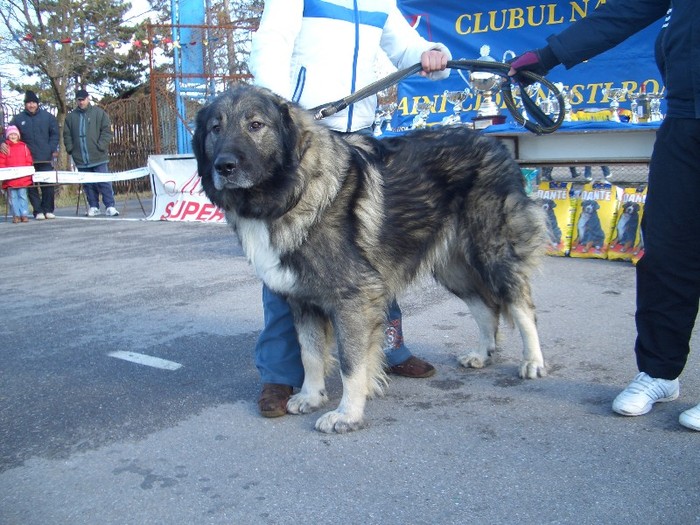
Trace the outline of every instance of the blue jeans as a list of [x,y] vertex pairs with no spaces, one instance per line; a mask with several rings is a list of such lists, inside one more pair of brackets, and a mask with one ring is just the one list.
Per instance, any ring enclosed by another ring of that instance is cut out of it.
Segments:
[[[258,369],[263,383],[274,383],[287,385],[295,387],[301,387],[304,377],[304,371],[301,359],[301,352],[290,308],[285,299],[270,290],[267,286],[263,285],[262,293],[264,316],[264,327],[258,339],[255,349],[255,362]],[[387,340],[389,346],[385,350],[388,365],[392,366],[402,363],[412,355],[404,344],[401,327],[401,311],[395,300],[390,306],[388,313]]]
[[[102,201],[106,209],[107,208],[115,206],[115,200],[111,181],[104,181],[106,182],[88,183],[83,184],[84,191],[88,202],[89,207],[99,208],[99,196],[102,195]],[[79,171],[83,172],[108,173],[108,163],[104,163],[88,168],[79,168]]]
[[29,217],[29,206],[27,188],[23,187],[21,188],[8,188],[9,192],[9,199],[13,216],[20,217]]

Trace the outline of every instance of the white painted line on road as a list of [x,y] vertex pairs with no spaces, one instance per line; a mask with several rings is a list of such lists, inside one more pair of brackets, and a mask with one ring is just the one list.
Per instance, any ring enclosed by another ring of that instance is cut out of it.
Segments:
[[144,365],[167,370],[176,370],[182,367],[183,365],[179,363],[139,353],[124,351],[116,351],[108,353],[109,356]]

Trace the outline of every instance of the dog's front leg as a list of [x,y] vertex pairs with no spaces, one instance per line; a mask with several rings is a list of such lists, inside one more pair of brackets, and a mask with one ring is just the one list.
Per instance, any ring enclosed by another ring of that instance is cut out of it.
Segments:
[[328,399],[325,386],[325,378],[326,372],[329,367],[330,355],[329,347],[332,341],[332,330],[326,317],[316,310],[295,305],[290,302],[295,320],[295,325],[301,349],[301,356],[304,369],[304,380],[300,391],[289,399],[287,406],[287,411],[292,414],[309,413],[324,405]]
[[382,343],[384,338],[385,310],[382,303],[380,307],[368,305],[354,308],[350,306],[343,312],[337,313],[334,320],[343,389],[343,394],[338,408],[323,415],[316,421],[315,429],[325,433],[344,433],[360,429],[365,426],[364,413],[367,397],[382,392],[382,388],[386,383],[386,376],[384,372],[384,355],[382,349]]

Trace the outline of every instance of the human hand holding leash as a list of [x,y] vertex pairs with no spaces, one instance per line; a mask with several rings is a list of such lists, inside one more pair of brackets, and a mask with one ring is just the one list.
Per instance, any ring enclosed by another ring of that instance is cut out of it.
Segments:
[[433,72],[445,70],[449,58],[446,54],[438,50],[434,49],[432,50],[426,51],[421,54],[421,63],[422,69],[418,74],[422,76],[427,77]]
[[514,78],[524,85],[532,84],[535,81],[518,74],[520,71],[529,71],[542,77],[546,76],[551,69],[560,63],[548,45],[547,47],[535,50],[528,51],[514,58],[510,63],[511,67],[507,74]]

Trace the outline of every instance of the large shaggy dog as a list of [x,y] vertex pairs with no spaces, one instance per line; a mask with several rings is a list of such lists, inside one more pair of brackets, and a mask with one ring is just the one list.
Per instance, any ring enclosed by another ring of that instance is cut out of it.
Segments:
[[317,419],[316,428],[326,433],[351,431],[361,427],[367,397],[382,390],[385,380],[382,346],[387,305],[421,273],[431,272],[445,287],[467,303],[481,330],[479,348],[460,357],[462,365],[483,368],[495,346],[500,314],[507,315],[519,329],[524,348],[518,375],[526,379],[545,375],[545,363],[540,349],[529,279],[546,241],[542,208],[526,196],[521,170],[498,141],[470,130],[453,127],[421,131],[381,140],[363,136],[346,136],[330,131],[299,107],[261,88],[241,86],[218,97],[198,114],[193,146],[204,190],[211,201],[223,209],[255,271],[270,288],[288,299],[295,320],[305,371],[303,387],[287,402],[290,413],[307,413],[326,403],[325,379],[332,345],[336,343],[344,392],[338,408]]

